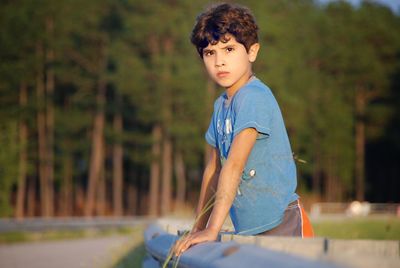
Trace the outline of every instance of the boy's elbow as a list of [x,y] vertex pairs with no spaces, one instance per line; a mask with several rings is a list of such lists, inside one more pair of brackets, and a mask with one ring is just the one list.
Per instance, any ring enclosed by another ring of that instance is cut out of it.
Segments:
[[240,161],[235,159],[230,160],[232,161],[227,161],[225,165],[224,164],[224,169],[230,170],[232,172],[236,173],[240,173],[242,172],[244,168],[244,164]]
[[216,165],[215,168],[215,174],[219,174],[221,171],[221,165]]
[[221,166],[219,165],[207,165],[204,172],[204,177],[207,178],[218,177],[221,171]]

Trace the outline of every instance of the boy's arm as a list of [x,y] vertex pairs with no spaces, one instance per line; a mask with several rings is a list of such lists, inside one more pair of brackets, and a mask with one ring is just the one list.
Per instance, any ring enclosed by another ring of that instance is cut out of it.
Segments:
[[247,128],[240,132],[233,140],[228,158],[221,170],[219,177],[215,203],[211,214],[208,226],[202,231],[197,232],[190,235],[184,239],[178,241],[174,248],[175,255],[179,255],[182,253],[192,245],[207,241],[214,241],[216,239],[236,195],[237,188],[239,184],[241,176],[249,155],[255,143],[258,134],[256,130],[252,128]]
[[[196,212],[196,221],[193,227],[192,232],[203,230],[206,226],[212,210],[207,208],[204,206],[208,205],[210,199],[212,198],[216,191],[219,176],[221,167],[218,149],[212,147],[211,152],[210,158],[205,168],[203,175],[201,189],[197,207]],[[204,210],[209,209],[206,211]]]

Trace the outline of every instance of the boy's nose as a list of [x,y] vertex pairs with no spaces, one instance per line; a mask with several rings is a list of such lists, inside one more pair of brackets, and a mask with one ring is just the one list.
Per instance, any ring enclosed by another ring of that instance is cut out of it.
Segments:
[[223,57],[220,55],[216,55],[215,58],[215,65],[216,67],[220,67],[225,65],[225,61]]

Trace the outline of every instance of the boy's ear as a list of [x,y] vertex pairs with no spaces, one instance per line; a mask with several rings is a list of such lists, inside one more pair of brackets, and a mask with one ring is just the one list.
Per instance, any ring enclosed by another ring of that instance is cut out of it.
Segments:
[[260,47],[259,43],[254,43],[250,48],[248,53],[249,59],[249,61],[253,63],[256,60]]

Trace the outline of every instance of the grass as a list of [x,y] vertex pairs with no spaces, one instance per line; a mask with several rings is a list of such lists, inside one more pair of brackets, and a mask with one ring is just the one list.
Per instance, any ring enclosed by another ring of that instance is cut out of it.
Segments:
[[123,268],[142,267],[142,264],[144,259],[146,255],[146,252],[145,247],[143,241],[140,242],[135,245],[137,246],[132,247],[130,251],[129,251],[112,266],[114,268]]
[[115,256],[116,257],[113,264],[109,267],[118,268],[122,268],[142,267],[142,264],[146,255],[146,253],[143,236],[144,227],[135,228],[134,232],[129,234],[132,238],[129,243],[122,248]]
[[17,232],[0,233],[0,244],[5,244],[27,242],[48,241],[55,240],[78,239],[84,238],[103,237],[115,235],[129,235],[133,233],[136,233],[138,229],[143,230],[142,228],[137,228],[124,227],[120,228],[96,229],[63,230],[52,230],[36,232],[21,231]]
[[378,219],[370,218],[346,218],[341,220],[323,221],[313,223],[313,225],[316,236],[337,239],[362,239],[385,240],[400,240],[400,218],[392,217]]

